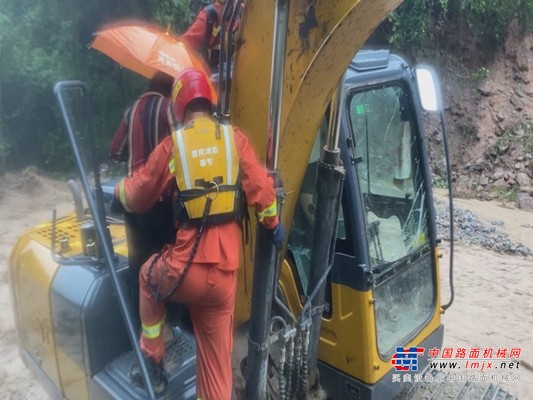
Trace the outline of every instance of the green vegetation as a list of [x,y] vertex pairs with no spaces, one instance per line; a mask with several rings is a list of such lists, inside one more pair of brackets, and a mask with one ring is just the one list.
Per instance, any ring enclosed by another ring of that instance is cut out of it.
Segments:
[[475,86],[476,86],[481,82],[485,80],[489,77],[489,72],[490,72],[487,68],[483,67],[479,67],[479,68],[472,72],[471,72],[469,76]]
[[516,18],[525,31],[533,31],[533,1],[528,0],[407,0],[389,17],[388,22],[390,26],[389,43],[395,47],[406,50],[410,50],[434,41],[435,28],[439,29],[451,21],[463,21],[470,29],[473,35],[489,47],[500,45],[505,37],[505,31],[509,23]]
[[525,153],[533,154],[533,123],[529,122],[519,124],[513,128],[505,131],[502,134],[493,145],[493,149],[496,154],[503,154],[514,144],[522,144]]
[[492,192],[495,198],[500,199],[498,200],[509,202],[513,202],[513,203],[517,201],[518,191],[519,191],[517,186],[516,185],[509,189],[499,188],[493,188]]
[[428,42],[434,39],[433,35],[435,26],[441,26],[445,21],[447,14],[449,0],[410,0],[403,3],[389,16],[388,21],[391,25],[389,39],[389,43],[395,47],[402,49],[408,49]]
[[432,180],[432,186],[435,188],[439,188],[448,189],[448,184],[447,179],[448,178],[435,175],[433,175]]
[[522,125],[524,132],[523,140],[524,144],[524,149],[526,153],[529,153],[533,155],[533,123],[527,123]]
[[86,83],[93,97],[98,146],[103,160],[107,155],[109,142],[119,122],[124,110],[147,86],[147,80],[119,66],[107,57],[95,50],[88,49],[93,33],[104,24],[123,18],[135,18],[159,22],[179,33],[187,24],[186,18],[190,0],[95,0],[91,1],[71,0],[67,2],[55,0],[45,0],[37,2],[29,0],[0,0],[0,128],[0,162],[5,160],[6,168],[21,168],[27,165],[33,165],[50,170],[64,169],[73,165],[62,122],[53,93],[53,85],[59,80],[80,80]]

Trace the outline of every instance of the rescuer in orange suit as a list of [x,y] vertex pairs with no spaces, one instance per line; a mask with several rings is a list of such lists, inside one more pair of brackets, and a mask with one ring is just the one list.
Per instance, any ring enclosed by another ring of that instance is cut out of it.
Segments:
[[182,36],[183,41],[202,55],[214,73],[218,68],[218,63],[220,46],[220,24],[226,0],[214,0],[214,2],[202,8],[198,13],[196,17],[185,33]]
[[[209,65],[212,73],[218,72],[219,65],[220,51],[221,22],[226,0],[214,0],[213,3],[206,6],[201,9],[192,23],[187,30],[181,37],[184,42],[199,53]],[[233,37],[239,26],[240,14],[242,13],[243,5],[241,4],[238,16],[231,30],[232,35],[229,36],[233,41]]]
[[[258,221],[271,231],[274,245],[280,250],[284,239],[284,227],[278,223],[276,197],[273,181],[259,162],[247,138],[242,131],[229,125],[219,123],[211,117],[211,93],[206,76],[197,69],[186,69],[177,79],[172,92],[176,117],[183,125],[156,147],[145,165],[131,177],[123,179],[115,188],[115,197],[127,211],[142,212],[150,207],[170,188],[175,188],[178,230],[175,245],[166,245],[160,253],[154,255],[142,266],[140,274],[140,313],[142,324],[141,347],[155,391],[160,394],[166,387],[166,378],[162,361],[165,349],[162,328],[165,318],[165,300],[188,304],[197,345],[197,398],[204,400],[230,400],[232,391],[231,355],[233,343],[233,319],[241,238],[240,221],[243,209],[254,206]],[[133,382],[142,383],[138,366],[129,373]],[[241,202],[245,196],[247,205]]]

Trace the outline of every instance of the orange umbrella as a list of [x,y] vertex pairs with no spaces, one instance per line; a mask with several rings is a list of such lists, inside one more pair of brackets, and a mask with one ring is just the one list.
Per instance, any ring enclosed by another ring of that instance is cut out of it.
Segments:
[[[178,75],[181,70],[188,68],[196,68],[202,70],[209,78],[208,70],[200,59],[180,41],[159,26],[139,21],[126,20],[107,25],[97,32],[93,41],[89,47],[93,48],[107,55],[122,66],[150,79],[159,71],[174,77]],[[211,87],[214,97],[216,94],[215,89]]]

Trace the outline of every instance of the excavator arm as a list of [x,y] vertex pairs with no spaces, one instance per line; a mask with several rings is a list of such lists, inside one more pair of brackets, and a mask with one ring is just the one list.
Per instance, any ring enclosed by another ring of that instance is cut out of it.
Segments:
[[[283,218],[286,227],[292,218],[297,196],[305,171],[316,133],[335,88],[356,52],[360,49],[377,26],[400,4],[403,0],[321,0],[289,1],[289,10],[280,127],[278,168],[284,185],[286,195]],[[255,0],[246,2],[236,48],[230,101],[232,122],[241,127],[247,134],[260,158],[266,159],[269,112],[269,92],[273,53],[273,47],[275,0]],[[246,320],[249,313],[249,302],[239,301],[237,307],[237,322]],[[249,299],[250,273],[239,286],[239,299]]]

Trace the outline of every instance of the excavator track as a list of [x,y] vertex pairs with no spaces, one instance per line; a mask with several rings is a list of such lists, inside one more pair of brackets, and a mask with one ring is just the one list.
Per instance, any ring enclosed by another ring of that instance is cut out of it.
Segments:
[[419,382],[415,383],[395,398],[395,400],[519,400],[509,393],[498,385],[492,382],[481,382],[464,379],[457,379],[457,375],[436,370],[432,370],[422,375],[426,377],[430,375],[432,378]]

